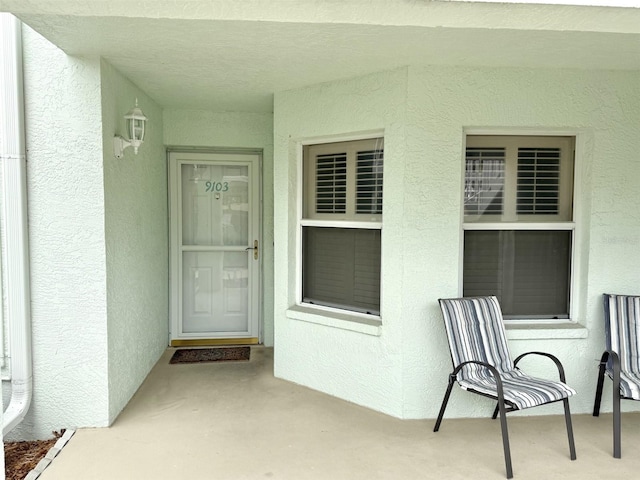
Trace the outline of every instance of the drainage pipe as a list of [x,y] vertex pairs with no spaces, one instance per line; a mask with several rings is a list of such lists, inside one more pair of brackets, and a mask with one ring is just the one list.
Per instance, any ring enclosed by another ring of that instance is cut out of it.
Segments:
[[24,103],[21,22],[12,15],[0,12],[0,167],[2,171],[2,182],[0,186],[2,193],[3,219],[2,227],[5,237],[5,261],[2,267],[6,273],[6,320],[9,325],[9,352],[11,360],[11,399],[3,415],[2,429],[3,437],[24,419],[31,403],[32,393],[31,320],[30,303],[30,280],[27,217],[26,159],[24,117]]

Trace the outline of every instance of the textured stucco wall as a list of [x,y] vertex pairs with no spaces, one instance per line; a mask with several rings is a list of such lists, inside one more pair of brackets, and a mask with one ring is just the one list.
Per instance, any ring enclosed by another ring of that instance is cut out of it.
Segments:
[[[109,419],[111,423],[128,402],[168,344],[168,230],[166,153],[162,141],[163,131],[162,110],[158,105],[103,59],[101,68],[104,174],[104,192],[107,293],[109,375]],[[132,147],[127,148],[123,158],[115,159],[113,152],[113,135],[117,134],[127,137],[124,116],[134,105],[136,100],[148,119],[145,139],[136,156]]]
[[[274,105],[274,207],[277,214],[275,218],[275,375],[396,416],[403,417],[402,380],[403,347],[402,343],[404,263],[401,257],[402,251],[391,246],[402,240],[403,221],[403,191],[405,152],[406,69],[276,94]],[[382,129],[385,137],[384,216],[382,235],[383,254],[382,263],[383,279],[381,288],[384,293],[381,308],[384,325],[382,335],[378,336],[324,326],[286,317],[286,311],[295,301],[296,269],[296,237],[298,161],[295,152],[297,142],[308,138],[355,133]]]
[[[567,338],[576,333],[551,329],[510,331],[512,355],[532,350],[544,350],[556,354],[564,363],[568,381],[579,393],[571,402],[573,412],[588,413],[592,407],[597,361],[604,346],[601,295],[605,291],[624,293],[638,292],[640,225],[638,214],[640,202],[634,192],[633,179],[640,178],[640,165],[637,156],[640,140],[634,133],[640,125],[639,72],[561,70],[435,68],[411,68],[409,88],[408,155],[405,200],[406,228],[404,232],[406,257],[418,247],[432,253],[406,266],[404,298],[406,329],[405,345],[413,352],[404,372],[405,397],[409,403],[405,414],[410,417],[434,417],[447,379],[442,373],[450,366],[441,317],[435,298],[458,295],[462,165],[462,131],[464,127],[494,127],[572,130],[579,131],[577,162],[578,196],[576,204],[579,278],[573,300],[577,304],[575,319],[586,328],[581,331],[587,338]],[[460,393],[453,396],[450,415],[485,415],[489,401]],[[537,414],[561,412],[561,406],[555,405],[525,413]],[[553,365],[540,362],[539,373],[554,375]],[[609,397],[605,396],[604,408],[611,408]]]
[[104,236],[104,204],[102,158],[102,132],[100,112],[100,62],[96,59],[69,57],[28,28],[23,27],[25,81],[29,238],[30,242],[34,381],[35,385],[32,406],[25,420],[10,434],[17,438],[50,437],[53,429],[78,426],[106,426],[108,422],[106,274]]
[[[637,293],[640,236],[639,201],[633,184],[640,175],[638,158],[640,117],[639,72],[420,67],[278,93],[275,102],[275,210],[287,213],[275,218],[275,277],[281,279],[275,290],[276,375],[402,418],[435,418],[442,398],[451,364],[437,298],[459,296],[463,128],[468,127],[489,127],[574,130],[579,133],[579,142],[578,253],[579,278],[574,296],[577,307],[576,319],[584,328],[508,330],[513,356],[528,350],[549,350],[565,363],[568,381],[580,394],[572,400],[572,411],[586,414],[592,406],[597,359],[603,347],[601,294],[605,291]],[[380,337],[294,320],[285,313],[295,300],[296,155],[292,144],[300,138],[351,132],[385,127],[385,191],[383,241],[382,327]],[[447,416],[485,416],[492,408],[492,402],[457,390],[452,396]],[[531,373],[556,376],[550,364],[528,362]],[[561,407],[555,405],[524,412],[533,414],[560,413]],[[612,408],[606,395],[602,408]]]
[[273,118],[272,114],[262,113],[228,112],[216,112],[196,110],[164,109],[164,144],[171,147],[230,148],[244,148],[259,149],[263,150],[262,169],[262,249],[262,294],[263,340],[265,345],[273,346],[273,326]]

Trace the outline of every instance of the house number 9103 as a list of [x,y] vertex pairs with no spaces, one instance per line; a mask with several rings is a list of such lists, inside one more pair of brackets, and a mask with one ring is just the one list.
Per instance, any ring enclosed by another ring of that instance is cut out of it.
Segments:
[[205,184],[205,192],[226,192],[229,190],[229,186],[228,182],[211,182],[207,181]]

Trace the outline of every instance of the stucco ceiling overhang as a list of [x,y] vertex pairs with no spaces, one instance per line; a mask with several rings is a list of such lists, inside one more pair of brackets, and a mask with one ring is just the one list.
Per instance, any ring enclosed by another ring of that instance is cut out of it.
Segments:
[[246,1],[144,1],[0,0],[0,10],[12,12],[32,28],[70,55],[103,57],[164,107],[208,109],[219,111],[271,112],[274,92],[411,65],[508,66],[530,68],[558,68],[640,70],[640,8],[567,7],[544,5],[505,5],[399,0],[300,0]]

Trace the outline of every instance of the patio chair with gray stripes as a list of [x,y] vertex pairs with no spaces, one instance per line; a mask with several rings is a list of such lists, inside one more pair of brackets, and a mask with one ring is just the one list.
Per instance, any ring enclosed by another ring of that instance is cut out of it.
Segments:
[[604,309],[606,349],[601,358],[594,404],[593,416],[599,416],[605,372],[613,381],[612,395],[613,399],[613,458],[621,458],[621,428],[620,399],[640,400],[640,296],[603,294]]
[[[565,383],[565,374],[561,363],[554,355],[542,352],[530,352],[522,354],[512,361],[508,348],[501,309],[498,300],[495,296],[439,299],[445,325],[454,369],[449,376],[448,385],[433,432],[438,431],[455,381],[465,390],[497,400],[497,405],[491,418],[495,419],[500,414],[502,436],[507,478],[513,478],[506,413],[559,401],[563,401],[565,419],[571,460],[576,460],[576,454],[568,398],[576,392]],[[552,360],[558,369],[560,381],[546,380],[525,375],[516,365],[524,357],[531,354],[544,356]]]

